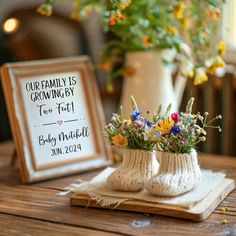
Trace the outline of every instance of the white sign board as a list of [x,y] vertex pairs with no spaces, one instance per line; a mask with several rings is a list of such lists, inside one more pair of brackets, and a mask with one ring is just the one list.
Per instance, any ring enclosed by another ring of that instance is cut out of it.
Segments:
[[102,132],[103,124],[102,119],[101,106],[94,81],[93,75],[88,58],[74,58],[70,59],[62,59],[42,61],[37,62],[8,64],[2,68],[2,78],[10,117],[13,113],[12,128],[18,153],[22,164],[23,180],[26,182],[36,181],[70,173],[80,170],[89,169],[89,167],[98,167],[105,164],[110,153],[103,137]]

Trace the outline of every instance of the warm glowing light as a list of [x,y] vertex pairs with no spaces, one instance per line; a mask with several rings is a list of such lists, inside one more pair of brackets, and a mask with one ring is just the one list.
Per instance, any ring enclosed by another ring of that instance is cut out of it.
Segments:
[[16,32],[16,31],[19,27],[20,23],[18,19],[14,18],[10,18],[6,20],[5,20],[2,26],[4,32],[8,34],[12,34],[12,33]]

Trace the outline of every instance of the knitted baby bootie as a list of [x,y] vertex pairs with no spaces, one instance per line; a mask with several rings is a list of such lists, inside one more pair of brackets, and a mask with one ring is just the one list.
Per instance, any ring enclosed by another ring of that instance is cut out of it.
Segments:
[[200,182],[202,178],[202,174],[198,164],[197,154],[195,150],[192,150],[191,154],[179,154],[163,152],[158,152],[158,159],[160,163],[160,166],[158,174],[154,176],[147,182],[145,187],[148,192],[154,195],[161,196],[176,196],[187,192],[195,188]]
[[139,191],[143,189],[146,182],[148,180],[158,172],[159,163],[157,162],[155,153],[147,151],[141,150],[137,150],[127,149],[124,154],[123,159],[121,166],[116,169],[107,179],[107,182],[110,187],[115,190],[135,192]]

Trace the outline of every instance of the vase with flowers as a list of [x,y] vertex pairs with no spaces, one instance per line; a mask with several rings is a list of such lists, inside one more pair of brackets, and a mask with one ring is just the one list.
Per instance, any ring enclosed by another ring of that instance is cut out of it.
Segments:
[[123,148],[125,149],[122,162],[120,166],[108,177],[107,182],[111,188],[116,190],[137,192],[138,191],[143,190],[145,183],[153,176],[158,172],[159,165],[157,161],[154,149],[156,143],[155,139],[147,139],[147,135],[146,131],[150,125],[151,126],[153,121],[147,119],[142,116],[142,112],[138,108],[134,98],[132,98],[133,110],[131,114],[129,119],[124,119],[121,111],[121,115],[113,114],[111,121],[105,128],[105,135],[112,145],[114,145],[119,148]]
[[[78,20],[88,17],[90,12],[94,10],[100,15],[102,24],[105,31],[110,32],[115,36],[114,40],[107,43],[103,51],[100,68],[108,72],[108,89],[112,90],[112,79],[123,74],[124,80],[121,101],[123,105],[124,116],[127,118],[132,108],[129,102],[130,95],[134,96],[139,105],[142,110],[152,109],[156,108],[160,103],[165,108],[172,102],[172,110],[177,112],[182,97],[187,77],[192,78],[195,86],[208,80],[208,74],[215,74],[218,68],[225,66],[224,62],[221,57],[225,54],[226,47],[225,43],[218,37],[219,33],[219,28],[223,0],[180,0],[162,1],[156,0],[152,1],[140,0],[79,0],[73,2],[74,9],[71,15],[71,19]],[[53,10],[53,5],[57,3],[57,0],[47,0],[38,8],[38,12],[47,16],[51,15]],[[174,87],[171,75],[174,69],[178,72]],[[126,62],[120,67],[125,57]]]
[[203,117],[200,113],[192,114],[192,107],[194,99],[192,97],[188,103],[186,108],[186,112],[168,114],[160,115],[156,124],[156,125],[151,128],[158,132],[156,149],[158,152],[158,158],[160,165],[159,172],[146,183],[146,190],[153,195],[164,196],[176,196],[192,190],[201,182],[202,174],[198,162],[196,147],[199,143],[206,140],[206,128],[210,127],[219,129],[221,131],[220,127],[211,125],[216,119],[221,119],[221,115],[217,116],[209,121],[207,111]]

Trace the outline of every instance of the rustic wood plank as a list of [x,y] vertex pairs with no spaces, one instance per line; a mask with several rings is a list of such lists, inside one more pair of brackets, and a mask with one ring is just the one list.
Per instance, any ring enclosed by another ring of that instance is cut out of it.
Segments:
[[14,152],[14,147],[12,141],[5,141],[0,144],[0,168],[2,168],[10,165],[12,160],[12,156]]
[[[193,207],[189,209],[186,209],[182,207],[152,203],[145,202],[137,200],[132,200],[124,202],[118,206],[113,210],[121,210],[134,212],[138,212],[158,214],[167,216],[180,218],[192,220],[198,222],[205,220],[215,209],[232,190],[235,189],[235,185],[234,180],[230,179],[224,179],[219,185],[208,194],[208,196],[198,203]],[[112,209],[114,206],[102,206],[98,205],[96,201],[90,199],[89,195],[82,195],[72,194],[70,201],[73,206],[86,206],[100,208],[108,209]]]
[[76,226],[72,226],[42,221],[12,215],[4,214],[0,214],[0,234],[2,235],[13,236],[20,235],[49,236],[72,235],[77,236],[81,235],[92,236],[96,235],[97,236],[102,236],[121,235],[102,231],[94,230],[89,229]]

